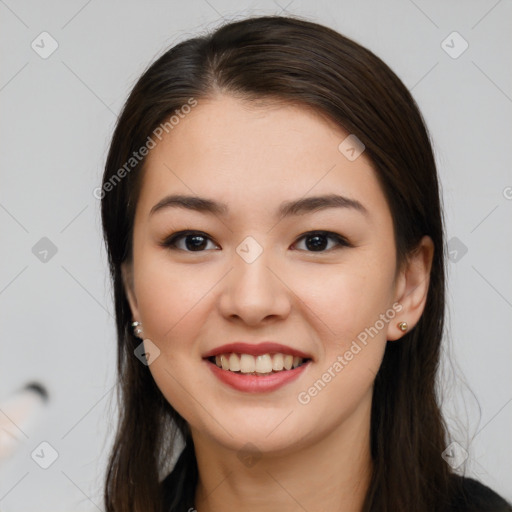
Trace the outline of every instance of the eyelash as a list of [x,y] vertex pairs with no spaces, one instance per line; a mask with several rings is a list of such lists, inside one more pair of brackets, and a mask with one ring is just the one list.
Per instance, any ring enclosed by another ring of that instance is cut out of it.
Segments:
[[[300,236],[294,244],[303,239],[316,236],[324,236],[333,240],[337,243],[336,247],[320,251],[305,251],[313,254],[318,253],[326,253],[331,251],[334,249],[339,249],[343,247],[352,247],[352,245],[344,238],[336,233],[328,231],[317,230],[308,232]],[[205,252],[205,250],[195,251],[191,251],[177,248],[175,243],[179,240],[187,236],[198,235],[211,241],[213,240],[205,233],[200,231],[185,230],[173,234],[165,239],[160,245],[170,250],[179,250],[190,253]]]

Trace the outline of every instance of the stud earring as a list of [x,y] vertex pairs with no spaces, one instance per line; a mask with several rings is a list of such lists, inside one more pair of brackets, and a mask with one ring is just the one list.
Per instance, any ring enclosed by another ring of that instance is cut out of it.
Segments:
[[405,322],[401,322],[397,324],[397,326],[402,332],[406,332],[408,328],[408,324]]
[[134,331],[134,335],[138,337],[142,334],[143,330],[142,325],[142,323],[137,321],[133,321],[131,325]]

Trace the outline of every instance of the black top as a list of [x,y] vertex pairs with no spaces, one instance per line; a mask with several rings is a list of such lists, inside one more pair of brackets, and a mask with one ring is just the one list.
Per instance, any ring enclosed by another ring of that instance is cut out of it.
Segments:
[[507,512],[512,511],[512,505],[506,501],[496,493],[486,486],[479,482],[471,478],[462,477],[453,475],[462,482],[462,490],[453,502],[452,508],[453,512]]
[[[194,507],[195,490],[198,478],[196,463],[190,452],[193,448],[188,442],[173,470],[161,483],[164,508],[165,512],[187,512]],[[451,505],[446,512],[512,512],[512,505],[489,488],[474,479],[460,476],[454,474],[453,478],[457,480],[458,488],[457,496],[453,498]],[[188,477],[184,477],[185,473]]]

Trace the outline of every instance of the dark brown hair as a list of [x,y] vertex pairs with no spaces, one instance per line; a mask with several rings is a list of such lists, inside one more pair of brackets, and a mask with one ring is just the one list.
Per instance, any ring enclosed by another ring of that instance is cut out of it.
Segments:
[[118,340],[119,422],[106,476],[105,502],[107,511],[159,511],[162,506],[162,489],[159,480],[163,461],[173,454],[173,440],[178,428],[188,443],[167,485],[166,494],[176,502],[170,510],[187,510],[197,482],[197,466],[187,424],[164,398],[147,368],[133,354],[139,342],[130,329],[131,315],[122,281],[121,264],[131,259],[133,222],[144,158],[120,179],[112,179],[160,124],[193,98],[199,102],[220,92],[248,99],[275,99],[314,109],[360,139],[366,147],[365,154],[371,159],[392,214],[399,267],[425,234],[432,238],[435,248],[425,311],[414,329],[397,342],[388,342],[383,361],[375,380],[371,417],[371,448],[373,471],[363,511],[444,511],[452,494],[449,468],[440,455],[446,447],[446,432],[436,395],[436,382],[445,311],[445,255],[442,213],[437,173],[429,135],[414,99],[398,77],[375,54],[329,28],[294,17],[265,16],[229,23],[205,36],[186,40],[168,50],[146,70],[134,87],[118,120],[105,167],[102,194],[102,220],[114,290]]

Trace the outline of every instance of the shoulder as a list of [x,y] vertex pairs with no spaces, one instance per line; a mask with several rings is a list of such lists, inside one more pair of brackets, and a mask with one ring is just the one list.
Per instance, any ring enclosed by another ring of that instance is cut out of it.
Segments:
[[512,511],[512,505],[488,487],[476,480],[471,478],[454,475],[454,480],[456,491],[452,508],[453,512],[507,512]]

